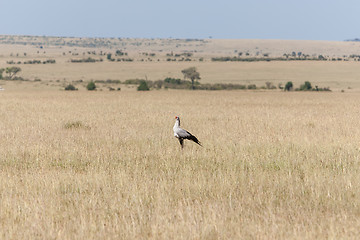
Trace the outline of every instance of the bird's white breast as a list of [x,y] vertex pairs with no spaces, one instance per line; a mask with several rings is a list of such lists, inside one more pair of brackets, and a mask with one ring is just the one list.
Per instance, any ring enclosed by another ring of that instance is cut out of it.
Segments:
[[178,138],[179,138],[179,134],[178,134],[181,129],[180,126],[179,120],[176,120],[173,128],[174,134],[175,137]]
[[173,128],[174,134],[174,136],[178,138],[179,137],[177,133],[178,131],[178,127],[174,126]]

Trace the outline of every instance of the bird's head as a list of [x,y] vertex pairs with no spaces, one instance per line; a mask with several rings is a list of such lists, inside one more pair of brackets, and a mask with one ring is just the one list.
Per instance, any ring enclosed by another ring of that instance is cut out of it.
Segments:
[[180,125],[180,119],[177,115],[175,118],[179,125]]

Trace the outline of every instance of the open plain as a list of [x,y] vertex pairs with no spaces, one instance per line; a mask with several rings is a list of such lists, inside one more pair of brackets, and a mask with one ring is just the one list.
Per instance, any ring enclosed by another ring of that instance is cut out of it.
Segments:
[[[314,86],[328,87],[334,91],[352,91],[360,89],[360,72],[359,68],[360,50],[360,42],[303,41],[289,40],[244,40],[208,39],[204,40],[188,39],[113,39],[101,38],[97,39],[19,36],[12,36],[0,35],[0,68],[19,66],[22,70],[18,76],[31,81],[38,80],[37,85],[42,85],[63,89],[68,84],[73,84],[81,90],[90,81],[119,80],[123,82],[129,79],[163,80],[168,77],[175,78],[184,78],[180,71],[189,67],[196,67],[200,73],[201,83],[216,83],[255,84],[259,87],[264,86],[266,82],[270,82],[277,86],[292,81],[297,88],[306,81],[310,81]],[[212,61],[212,57],[224,57],[259,58],[266,56],[275,58],[293,55],[301,54],[301,61],[217,62]],[[40,61],[55,60],[56,64],[23,64],[35,60]],[[316,58],[323,57],[328,61],[318,61],[302,60],[306,58]],[[98,62],[85,62],[76,63],[72,61],[90,59]],[[99,85],[99,89],[107,90],[108,85],[104,86]],[[122,90],[128,90],[127,86],[122,86]],[[112,61],[107,60],[109,53]],[[122,55],[117,55],[117,50]]]
[[[360,234],[360,132],[358,126],[360,120],[359,63],[355,61],[228,62],[217,63],[206,60],[189,62],[167,62],[163,55],[160,61],[106,62],[86,63],[70,63],[62,53],[64,46],[43,58],[56,58],[56,64],[19,65],[23,70],[18,74],[29,81],[0,80],[0,84],[5,90],[0,93],[0,238],[5,239],[357,239]],[[247,82],[261,85],[268,81],[285,84],[289,79],[298,84],[309,81],[320,86],[330,86],[333,92],[286,92],[279,90],[199,91],[163,89],[139,93],[130,87],[122,86],[120,91],[108,91],[105,85],[99,85],[99,91],[86,91],[82,84],[90,80],[145,78],[156,80],[166,77],[181,77],[181,70],[188,66],[197,66],[204,82]],[[0,68],[9,66],[6,62],[10,60],[33,59],[38,50],[32,46],[11,44],[1,50]],[[171,132],[175,116],[181,116],[182,126],[198,137],[204,147],[186,141],[183,151]],[[63,91],[63,85],[70,83],[78,84],[79,91]],[[26,56],[16,56],[15,49],[28,48]]]

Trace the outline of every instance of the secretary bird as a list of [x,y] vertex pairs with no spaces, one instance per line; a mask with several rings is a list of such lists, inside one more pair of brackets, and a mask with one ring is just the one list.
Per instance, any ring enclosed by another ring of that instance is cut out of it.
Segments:
[[184,146],[184,139],[187,139],[192,141],[196,143],[201,146],[202,146],[198,139],[196,137],[186,130],[181,128],[180,125],[180,119],[177,115],[175,118],[176,120],[173,128],[174,134],[175,137],[178,138],[180,144],[182,149]]

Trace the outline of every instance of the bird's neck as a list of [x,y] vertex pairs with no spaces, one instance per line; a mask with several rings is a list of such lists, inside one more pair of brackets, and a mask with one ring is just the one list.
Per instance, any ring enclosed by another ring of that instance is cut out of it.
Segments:
[[175,121],[174,128],[176,128],[180,127],[180,120],[176,119],[178,120]]

